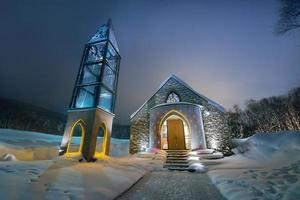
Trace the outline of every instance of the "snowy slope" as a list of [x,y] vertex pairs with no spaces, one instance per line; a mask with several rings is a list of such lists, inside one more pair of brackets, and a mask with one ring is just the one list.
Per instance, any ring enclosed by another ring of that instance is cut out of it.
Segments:
[[[61,140],[61,136],[57,136],[31,132],[4,129],[0,129],[0,158],[7,153],[15,155],[18,160],[8,159],[13,161],[0,161],[0,193],[4,199],[47,199],[51,200],[62,199],[80,199],[84,200],[89,199],[94,199],[109,200],[114,199],[125,191],[144,175],[146,172],[156,169],[162,169],[162,161],[155,158],[154,154],[130,156],[120,158],[104,157],[94,162],[78,162],[78,159],[74,158],[57,157],[57,151]],[[124,140],[112,139],[111,154],[117,156],[125,155],[128,151],[128,141]]]
[[300,199],[300,132],[279,132],[277,133],[271,133],[257,134],[245,139],[234,140],[234,143],[238,146],[234,149],[235,155],[224,159],[211,166],[208,173],[213,182],[219,189],[224,196],[230,200],[265,199],[276,199],[293,200]]
[[[46,134],[36,132],[24,131],[9,129],[0,129],[0,158],[8,153],[13,154],[19,160],[46,160],[55,158],[58,154],[58,150],[61,142],[62,136]],[[127,156],[129,149],[129,140],[112,138],[111,140],[110,155],[114,157]],[[79,145],[80,141],[80,137],[74,137],[72,140],[72,144]]]

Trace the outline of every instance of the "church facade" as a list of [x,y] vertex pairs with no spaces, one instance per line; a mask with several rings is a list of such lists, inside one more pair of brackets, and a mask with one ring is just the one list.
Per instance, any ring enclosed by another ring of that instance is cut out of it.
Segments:
[[227,116],[224,108],[217,103],[192,89],[189,85],[173,74],[168,79],[164,81],[154,95],[149,99],[135,112],[130,116],[130,153],[135,153],[149,150],[153,148],[157,149],[172,150],[197,150],[211,148],[209,149],[221,150],[222,146],[222,140],[228,132]]

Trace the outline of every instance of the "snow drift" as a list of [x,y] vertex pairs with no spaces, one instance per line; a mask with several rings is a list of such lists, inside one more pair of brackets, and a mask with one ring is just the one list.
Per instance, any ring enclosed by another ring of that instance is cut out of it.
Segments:
[[270,157],[276,156],[280,155],[283,156],[300,153],[300,136],[299,132],[278,132],[276,133],[262,133],[256,134],[248,138],[244,139],[234,139],[233,142],[236,146],[236,148],[232,150],[237,156],[238,154],[251,159],[270,159]]
[[258,200],[271,199],[278,199],[287,200],[300,199],[300,132],[280,132],[276,133],[259,133],[245,139],[237,139],[233,141],[236,147],[233,151],[236,154],[219,161],[218,165],[211,166],[208,173],[212,181],[226,198],[230,200],[246,200],[254,199]]
[[0,159],[0,161],[16,161],[17,160],[14,155],[10,154],[4,154]]

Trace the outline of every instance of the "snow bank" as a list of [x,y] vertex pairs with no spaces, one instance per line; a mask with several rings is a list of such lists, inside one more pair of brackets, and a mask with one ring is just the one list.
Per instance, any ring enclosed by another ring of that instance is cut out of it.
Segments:
[[300,142],[300,132],[280,132],[276,133],[265,133],[257,134],[245,139],[234,140],[234,143],[238,146],[233,150],[236,155],[216,161],[215,160],[213,165],[209,166],[209,171],[208,173],[212,181],[226,198],[230,200],[246,200],[254,199],[258,200],[269,199],[281,199],[285,200],[292,199],[300,199]]
[[251,159],[270,159],[270,157],[281,155],[282,156],[298,153],[300,152],[300,136],[299,132],[279,132],[275,133],[262,133],[256,134],[248,138],[244,139],[236,139],[232,141],[237,147],[232,151],[235,153]]
[[16,161],[17,160],[14,155],[10,154],[4,154],[0,159],[0,161]]
[[191,172],[203,173],[207,171],[207,169],[202,163],[196,162],[191,164],[190,163],[188,170]]
[[[36,132],[15,130],[11,129],[0,129],[0,157],[6,154],[12,154],[19,160],[47,160],[57,158],[59,147],[63,136],[46,134]],[[119,139],[112,138],[110,146],[110,155],[113,157],[117,157],[128,156],[129,148],[129,140]],[[80,138],[75,136],[72,140],[72,144],[76,145],[80,145]]]

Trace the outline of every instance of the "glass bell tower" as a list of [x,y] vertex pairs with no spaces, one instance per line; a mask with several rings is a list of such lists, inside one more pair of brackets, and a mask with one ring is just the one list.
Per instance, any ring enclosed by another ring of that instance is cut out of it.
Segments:
[[[59,155],[72,156],[81,156],[88,161],[92,161],[105,155],[109,155],[110,140],[114,115],[114,111],[116,99],[120,61],[119,49],[116,40],[111,21],[109,19],[108,22],[99,28],[95,35],[89,41],[85,46],[74,88],[68,112],[68,116],[63,138],[60,146]],[[74,137],[80,137],[75,140]]]
[[96,34],[95,34],[85,46],[84,52],[81,63],[75,86],[74,88],[72,100],[70,105],[70,109],[81,109],[99,107],[109,112],[113,113],[114,111],[118,78],[119,70],[120,58],[118,46],[115,37],[111,22],[111,19],[107,23],[100,27]]

